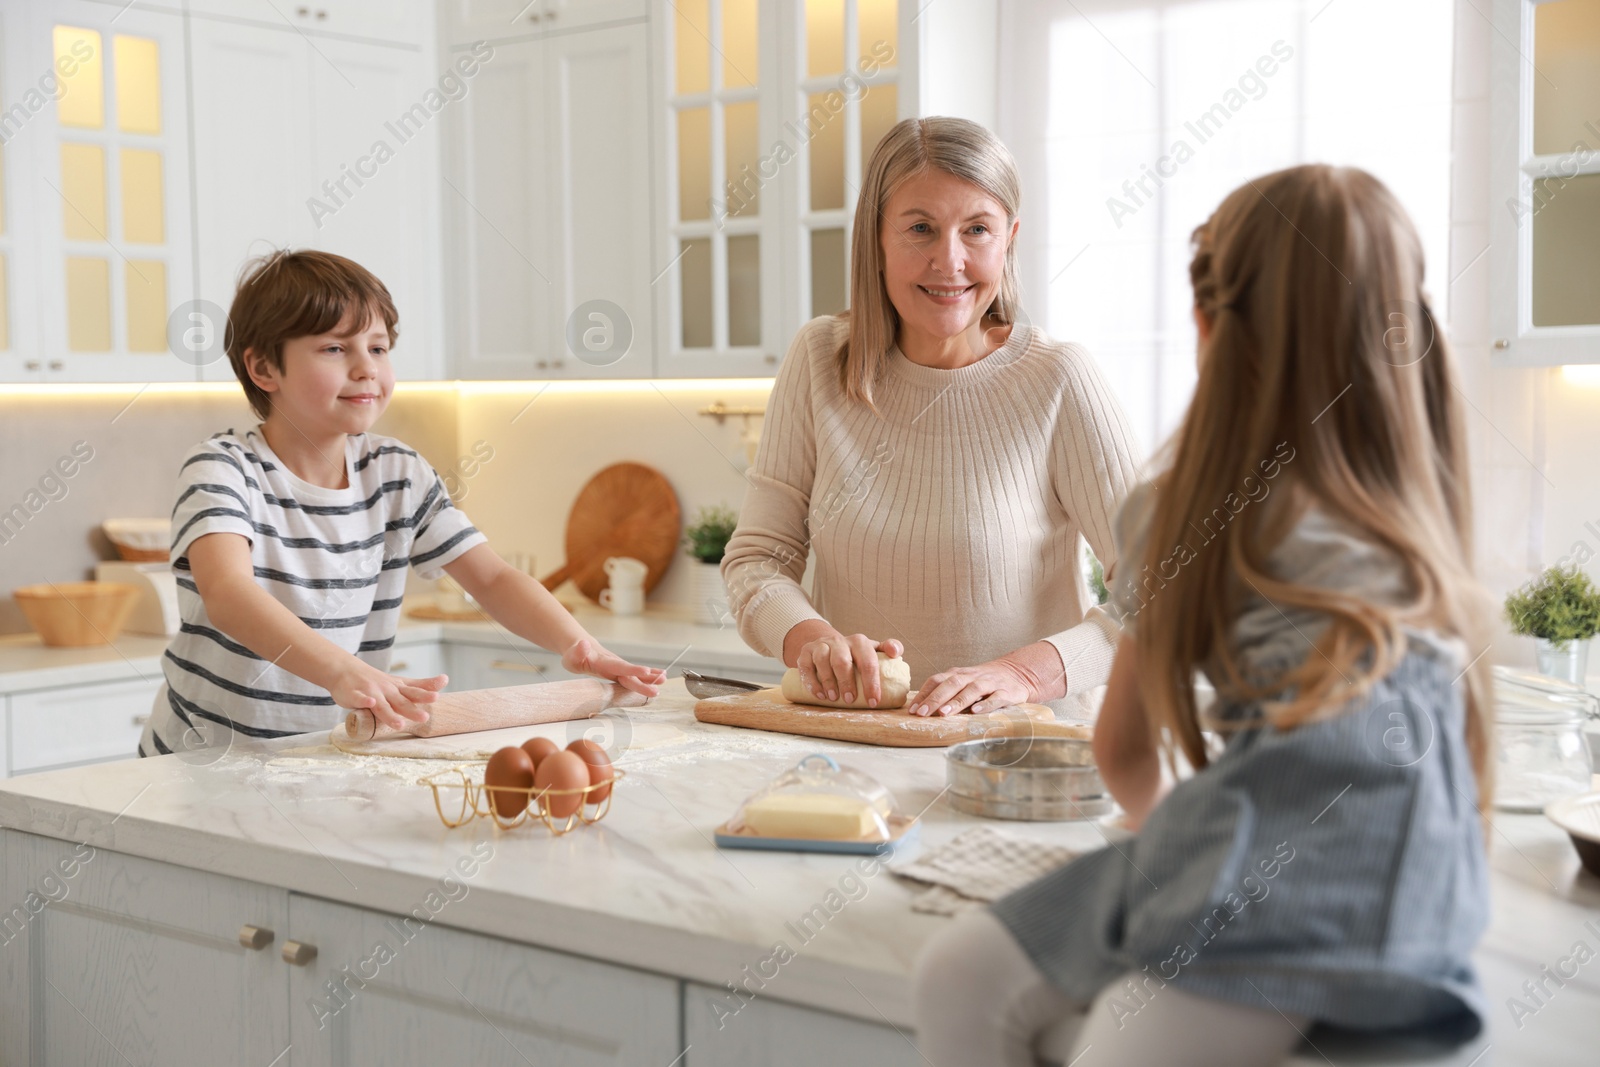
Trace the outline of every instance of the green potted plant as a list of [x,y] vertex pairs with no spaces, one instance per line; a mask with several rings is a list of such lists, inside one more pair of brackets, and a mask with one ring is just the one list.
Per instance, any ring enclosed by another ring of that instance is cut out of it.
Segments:
[[1514,633],[1537,638],[1538,669],[1541,673],[1582,685],[1586,674],[1589,640],[1600,632],[1600,590],[1580,567],[1573,565],[1549,568],[1532,581],[1509,594],[1505,602],[1506,617]]
[[695,623],[721,627],[731,620],[726,588],[720,575],[720,565],[738,520],[737,513],[730,507],[720,505],[700,508],[692,522],[686,527],[684,541],[687,553],[696,561],[694,584]]

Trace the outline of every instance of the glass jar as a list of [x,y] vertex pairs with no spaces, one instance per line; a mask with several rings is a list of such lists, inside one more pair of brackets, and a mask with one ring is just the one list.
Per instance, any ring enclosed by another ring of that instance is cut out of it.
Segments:
[[1494,673],[1497,762],[1494,805],[1500,810],[1514,812],[1540,812],[1551,801],[1590,791],[1593,766],[1584,730],[1587,720],[1600,716],[1600,702],[1582,688],[1553,679],[1495,667]]

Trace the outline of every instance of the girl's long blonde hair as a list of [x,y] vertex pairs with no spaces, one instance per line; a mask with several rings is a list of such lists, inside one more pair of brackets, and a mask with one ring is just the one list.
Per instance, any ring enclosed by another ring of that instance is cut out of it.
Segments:
[[[1007,234],[1020,211],[1020,183],[1014,159],[1001,140],[982,126],[966,119],[936,116],[901,120],[878,143],[865,169],[853,225],[851,260],[849,334],[838,355],[840,383],[846,396],[872,405],[872,392],[897,335],[899,320],[885,285],[882,234],[888,200],[904,181],[933,168],[979,187],[1002,207],[1007,217]],[[1005,325],[1017,321],[1020,293],[1014,241],[1008,248],[1000,287],[986,315]]]
[[[1307,165],[1268,174],[1235,190],[1195,233],[1191,271],[1197,311],[1209,321],[1194,399],[1166,451],[1144,559],[1127,561],[1159,607],[1140,613],[1135,639],[1144,665],[1140,687],[1148,713],[1197,769],[1207,762],[1190,678],[1212,656],[1222,667],[1219,696],[1262,701],[1270,720],[1282,729],[1337,714],[1396,666],[1405,653],[1404,623],[1462,638],[1475,662],[1465,671],[1466,741],[1486,805],[1489,791],[1490,674],[1482,656],[1491,612],[1473,574],[1470,494],[1465,425],[1454,360],[1422,290],[1423,260],[1419,238],[1402,208],[1384,185],[1361,169]],[[1267,557],[1309,506],[1345,522],[1400,558],[1407,580],[1407,600],[1398,608],[1272,576]],[[1300,667],[1277,679],[1247,677],[1227,638],[1245,599],[1257,593],[1275,605],[1324,613],[1330,622]],[[1223,502],[1241,497],[1273,460],[1287,457],[1273,492],[1236,512]],[[1225,520],[1215,538],[1188,553],[1172,579],[1175,546],[1193,544],[1195,531],[1215,527],[1220,507]]]

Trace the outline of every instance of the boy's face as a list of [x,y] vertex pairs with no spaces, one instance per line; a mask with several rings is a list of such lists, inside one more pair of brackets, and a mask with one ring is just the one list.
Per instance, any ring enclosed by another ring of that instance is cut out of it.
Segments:
[[394,374],[389,355],[390,337],[381,317],[369,314],[358,326],[358,316],[350,315],[329,333],[290,339],[284,342],[281,369],[271,368],[264,360],[251,360],[252,377],[271,397],[272,408],[305,433],[332,432],[355,434],[366,432],[386,408],[394,386]]

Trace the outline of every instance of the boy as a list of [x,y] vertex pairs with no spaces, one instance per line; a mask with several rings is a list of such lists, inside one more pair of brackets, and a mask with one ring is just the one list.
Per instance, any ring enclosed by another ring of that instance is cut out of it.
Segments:
[[396,335],[397,314],[388,291],[374,275],[349,259],[318,251],[276,252],[247,267],[231,309],[224,347],[261,425],[245,433],[219,433],[190,451],[181,468],[171,551],[184,622],[163,657],[165,681],[138,748],[141,756],[228,746],[234,735],[268,738],[331,729],[346,708],[366,708],[388,726],[422,720],[448,678],[408,679],[387,673],[408,565],[430,581],[447,572],[509,631],[561,654],[566,669],[611,680],[644,695],[656,695],[665,672],[631,664],[604,650],[538,582],[506,564],[450,500],[438,476],[421,457],[398,441],[366,433],[385,409],[395,382],[388,354]]

